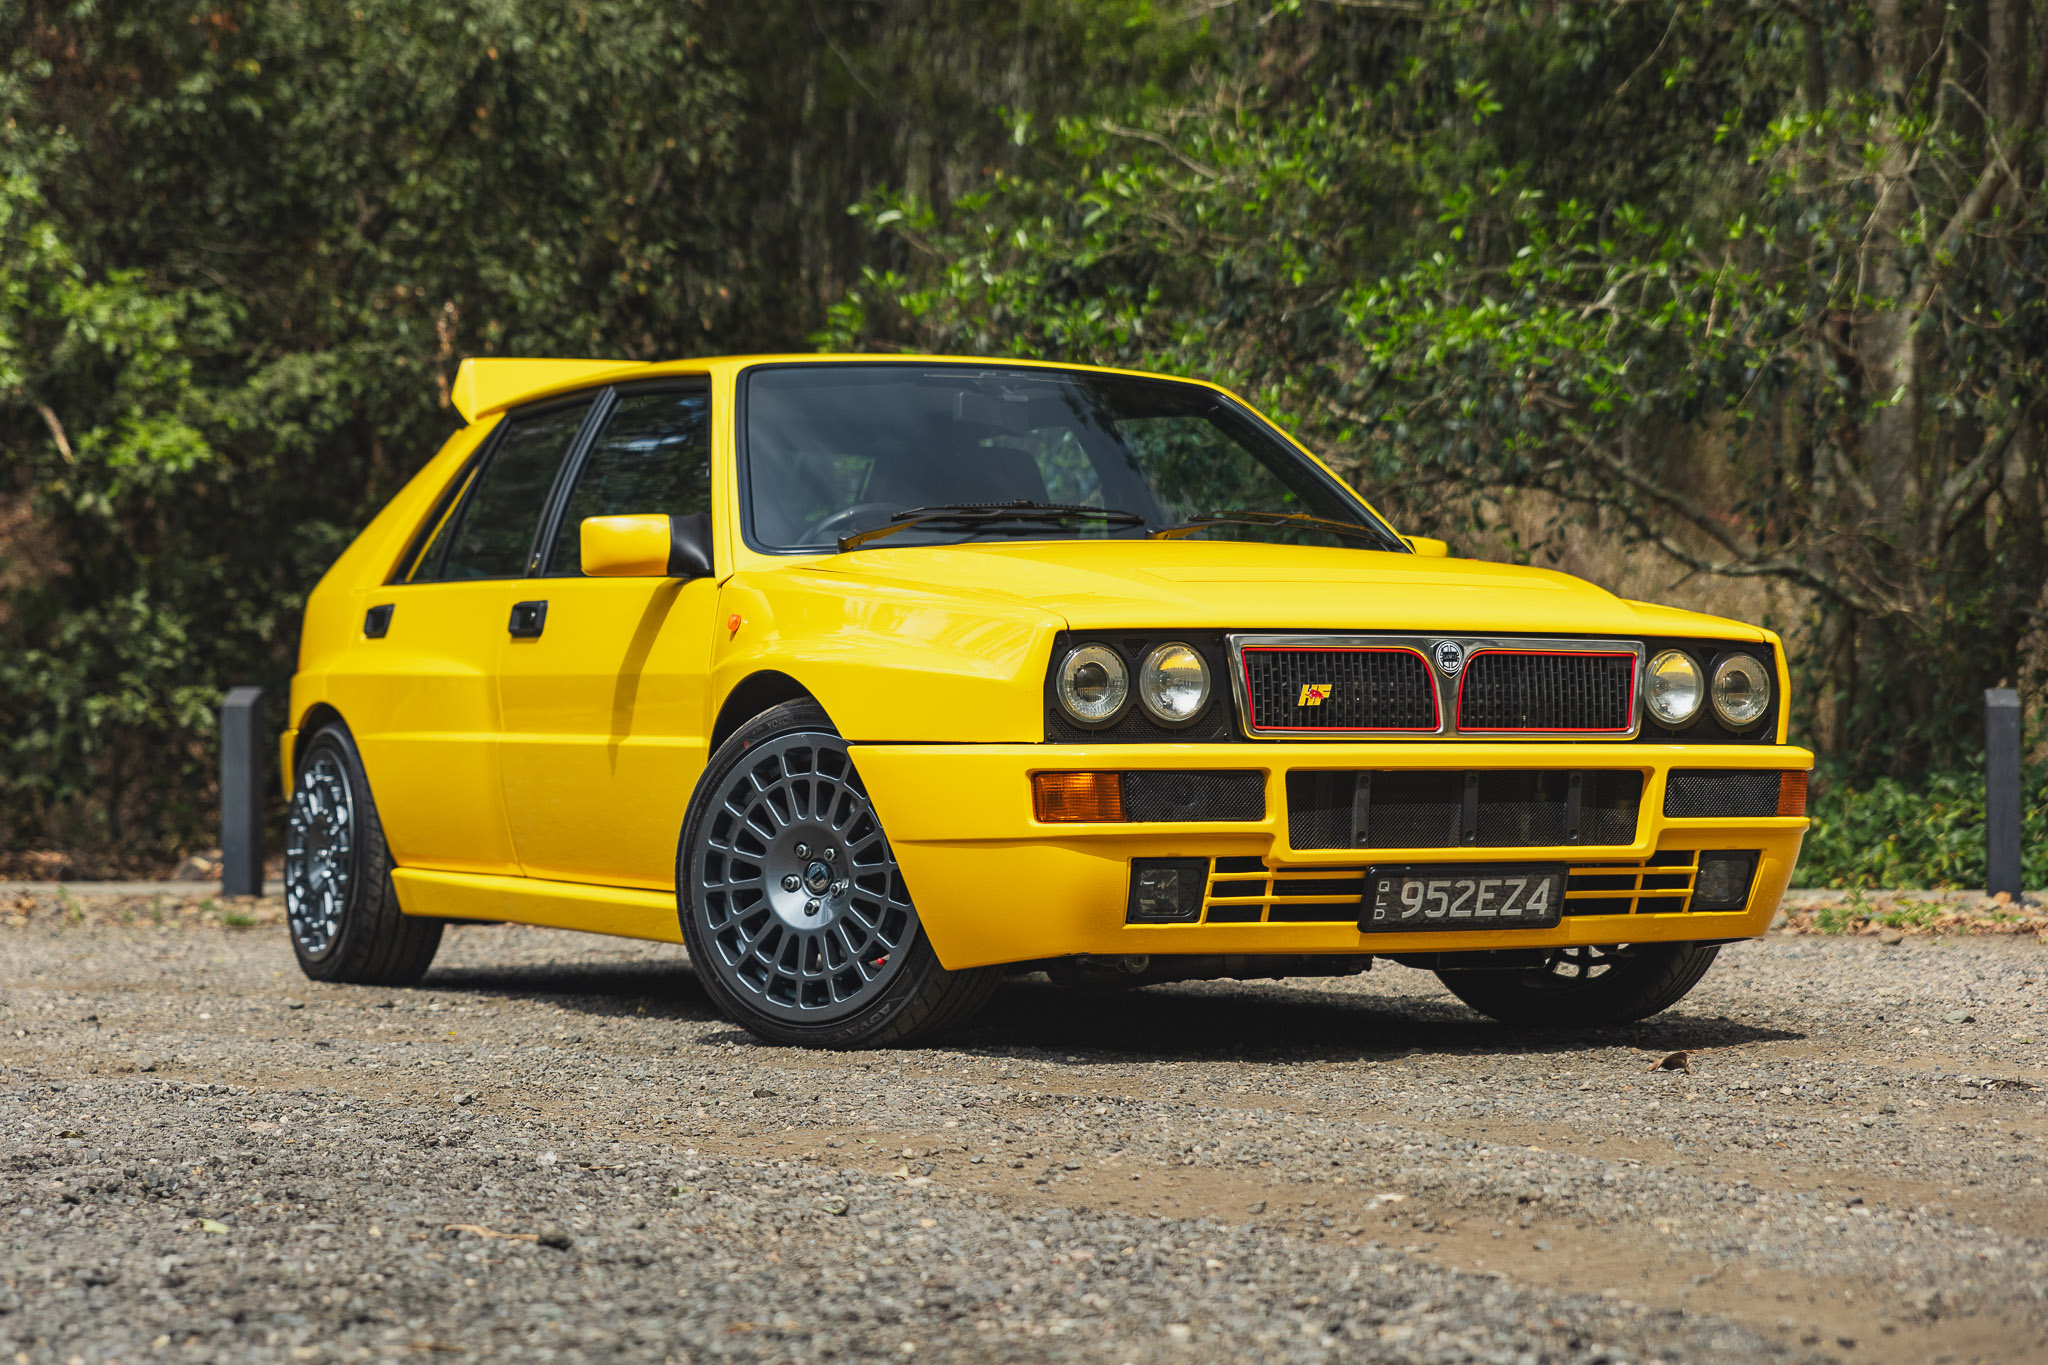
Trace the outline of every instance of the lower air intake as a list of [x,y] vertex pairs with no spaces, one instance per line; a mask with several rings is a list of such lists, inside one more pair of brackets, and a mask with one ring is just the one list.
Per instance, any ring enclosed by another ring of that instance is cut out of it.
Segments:
[[1368,848],[1372,849],[1495,848],[1630,844],[1635,839],[1643,780],[1641,771],[1506,770],[1480,771],[1378,770],[1289,773],[1287,787],[1291,845],[1298,849]]

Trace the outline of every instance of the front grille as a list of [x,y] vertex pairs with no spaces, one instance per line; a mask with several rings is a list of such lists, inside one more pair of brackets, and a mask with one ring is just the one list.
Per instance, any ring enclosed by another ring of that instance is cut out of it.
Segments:
[[1754,771],[1674,770],[1668,777],[1664,803],[1665,816],[1689,818],[1776,816],[1779,812],[1781,773],[1775,770]]
[[1260,821],[1265,817],[1265,775],[1257,771],[1175,771],[1135,770],[1122,775],[1125,819],[1134,822]]
[[1459,691],[1457,726],[1464,731],[1623,733],[1632,728],[1636,661],[1633,653],[1575,653],[1480,651],[1468,659]]
[[[1227,856],[1214,860],[1202,921],[1209,924],[1355,923],[1361,918],[1365,869],[1272,866],[1256,856]],[[1568,867],[1565,917],[1688,912],[1699,854],[1691,849],[1659,852],[1642,863],[1584,863]]]
[[1641,771],[1503,770],[1377,770],[1373,771],[1294,771],[1286,779],[1291,846],[1297,849],[1511,847],[1628,844],[1635,839],[1643,780]]
[[1298,647],[1246,647],[1242,653],[1250,729],[1261,732],[1397,731],[1434,732],[1439,728],[1437,694],[1429,666],[1420,654],[1405,648]]

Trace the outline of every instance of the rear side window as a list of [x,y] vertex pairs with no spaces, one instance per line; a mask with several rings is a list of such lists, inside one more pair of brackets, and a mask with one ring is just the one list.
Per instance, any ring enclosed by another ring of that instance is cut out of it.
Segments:
[[584,461],[555,533],[545,572],[550,576],[581,576],[580,526],[587,517],[640,514],[688,515],[708,512],[710,501],[710,409],[708,393],[700,389],[664,389],[622,393]]
[[587,400],[510,418],[479,471],[474,474],[459,506],[441,527],[421,559],[410,581],[453,581],[524,576],[537,529],[559,466],[569,451],[592,403]]

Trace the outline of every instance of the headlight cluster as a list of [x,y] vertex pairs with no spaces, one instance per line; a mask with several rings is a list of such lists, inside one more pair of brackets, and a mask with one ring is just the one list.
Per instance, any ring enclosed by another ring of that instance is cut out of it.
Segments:
[[1759,659],[1745,652],[1725,656],[1714,666],[1711,683],[1698,660],[1684,649],[1666,649],[1651,659],[1647,672],[1646,705],[1652,717],[1662,725],[1676,729],[1692,723],[1709,699],[1716,717],[1731,730],[1740,732],[1754,727],[1770,707],[1773,686],[1771,673]]
[[[1137,670],[1135,693],[1140,707],[1158,724],[1171,728],[1187,725],[1203,715],[1211,696],[1210,669],[1199,650],[1182,642],[1160,644],[1148,652]],[[1056,674],[1056,692],[1062,711],[1077,724],[1094,730],[1112,724],[1123,714],[1134,690],[1122,655],[1105,645],[1087,644],[1068,651]]]

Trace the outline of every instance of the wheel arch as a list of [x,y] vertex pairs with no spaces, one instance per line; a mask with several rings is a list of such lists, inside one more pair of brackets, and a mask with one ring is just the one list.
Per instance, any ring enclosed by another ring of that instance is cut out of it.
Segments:
[[816,695],[790,675],[778,670],[762,670],[749,675],[732,688],[721,705],[709,739],[708,752],[714,754],[735,731],[750,720],[775,706],[794,701],[809,701],[824,707]]
[[305,748],[312,737],[328,725],[337,724],[347,731],[347,721],[336,708],[324,701],[315,703],[299,719],[295,730],[290,770],[285,776],[288,785],[295,780],[299,763]]

